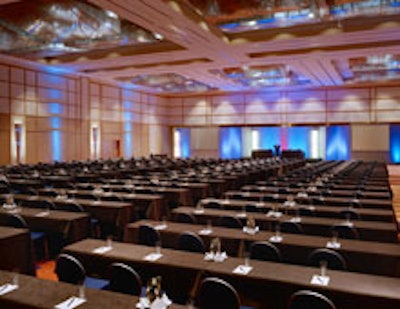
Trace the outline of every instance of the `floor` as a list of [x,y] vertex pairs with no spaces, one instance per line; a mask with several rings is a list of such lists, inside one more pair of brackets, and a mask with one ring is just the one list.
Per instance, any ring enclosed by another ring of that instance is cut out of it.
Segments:
[[[396,165],[388,165],[389,179],[393,195],[393,207],[396,218],[397,224],[400,225],[400,166]],[[37,263],[36,277],[49,280],[57,281],[57,277],[54,272],[55,268],[55,261],[51,260],[52,261],[46,261]],[[400,232],[398,236],[400,243]]]

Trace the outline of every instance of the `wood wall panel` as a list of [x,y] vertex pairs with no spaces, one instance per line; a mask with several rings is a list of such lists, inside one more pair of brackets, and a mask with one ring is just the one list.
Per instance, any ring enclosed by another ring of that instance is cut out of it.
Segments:
[[[0,143],[1,147],[0,154],[0,165],[4,165],[9,163],[11,161],[10,154],[10,116],[8,113],[4,113],[4,114],[0,112]],[[0,107],[2,103],[3,102],[0,102]]]
[[[166,116],[169,110],[167,100],[147,94],[143,94],[127,89],[122,89],[118,86],[105,84],[82,77],[50,73],[31,68],[18,67],[6,64],[0,64],[0,112],[10,117],[18,116],[23,122],[26,133],[26,162],[51,161],[55,158],[54,141],[54,136],[61,136],[60,145],[61,156],[63,160],[88,159],[90,155],[90,129],[93,121],[101,126],[101,156],[112,157],[116,155],[116,141],[120,140],[121,150],[120,155],[124,155],[124,138],[129,133],[132,137],[132,150],[135,155],[148,155],[150,150],[148,124],[152,124],[152,132],[160,135],[157,140],[161,139],[159,146],[152,145],[153,149],[159,148],[164,152],[171,152],[171,144],[169,130],[169,120]],[[8,145],[7,154],[1,157],[1,162],[10,163],[10,135],[8,130],[0,132],[1,140]]]
[[0,114],[9,114],[10,112],[10,107],[9,98],[1,97],[0,98]]
[[4,81],[0,81],[0,97],[9,97],[9,83]]

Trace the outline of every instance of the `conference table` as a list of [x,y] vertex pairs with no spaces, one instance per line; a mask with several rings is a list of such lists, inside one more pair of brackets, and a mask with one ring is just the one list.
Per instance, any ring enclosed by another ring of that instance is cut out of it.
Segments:
[[[12,291],[0,296],[0,308],[27,309],[39,309],[54,308],[65,301],[77,301],[70,297],[78,297],[78,286],[66,283],[39,279],[31,276],[20,274],[18,276],[18,289]],[[139,297],[109,291],[86,288],[85,293],[86,302],[75,308],[82,309],[121,309],[136,308],[135,304],[139,301]],[[4,271],[0,271],[0,286],[12,283],[15,273]],[[171,304],[168,308],[175,309],[183,309],[187,307],[175,304]],[[68,308],[66,305],[64,308]]]
[[[202,238],[206,249],[209,248],[211,239],[217,237],[221,239],[222,247],[229,255],[238,257],[245,256],[250,244],[257,241],[269,241],[276,233],[268,231],[259,231],[253,235],[245,232],[241,229],[234,229],[217,226],[213,226],[211,232],[204,226],[194,224],[173,222],[168,221],[165,227],[160,221],[150,220],[141,220],[136,222],[128,224],[124,234],[124,242],[135,243],[139,243],[138,233],[140,225],[150,225],[159,231],[161,238],[162,247],[177,249],[179,248],[179,236],[184,232],[190,232],[195,234]],[[388,276],[400,277],[400,244],[395,244],[345,239],[340,239],[340,248],[334,250],[338,252],[344,257],[349,271]],[[327,237],[281,233],[282,241],[274,243],[281,253],[283,263],[307,265],[309,255],[314,249],[321,248],[327,248],[327,243],[332,240]]]
[[106,275],[109,265],[114,262],[123,262],[133,267],[144,280],[155,275],[162,276],[163,287],[173,302],[184,303],[187,298],[196,294],[197,287],[202,278],[212,276],[219,277],[231,283],[238,292],[243,304],[250,304],[259,309],[274,308],[286,308],[287,301],[292,293],[301,289],[309,289],[322,293],[330,298],[338,308],[345,309],[349,308],[354,309],[356,305],[361,308],[398,308],[400,304],[400,279],[396,278],[342,271],[328,270],[325,278],[319,277],[320,272],[319,268],[273,262],[250,260],[251,269],[243,270],[243,258],[229,257],[222,262],[207,261],[204,254],[187,252],[165,248],[161,249],[160,256],[156,253],[155,248],[127,243],[114,242],[111,250],[103,253],[95,253],[97,249],[105,245],[104,241],[92,239],[87,239],[65,247],[63,251],[72,255],[79,259],[85,268],[88,274]]
[[[106,202],[108,205],[112,202],[130,204],[131,209],[130,212],[131,214],[129,220],[136,220],[144,217],[148,218],[159,219],[168,212],[165,204],[165,200],[162,195],[156,194],[130,193],[114,192],[109,192],[105,191],[98,194],[98,198],[102,203]],[[60,189],[42,189],[38,190],[39,194],[45,195],[54,192],[61,194],[61,191],[65,191],[69,197],[78,198],[82,203],[87,204],[87,201],[92,201],[96,198],[92,190],[75,190],[58,188]]]
[[395,223],[368,221],[354,220],[348,223],[344,219],[301,216],[300,222],[296,221],[300,218],[289,215],[286,215],[280,212],[270,212],[266,214],[260,213],[247,213],[235,211],[206,208],[201,209],[190,207],[178,207],[172,211],[173,216],[182,213],[190,214],[194,216],[199,224],[206,224],[208,220],[215,222],[222,216],[234,216],[241,220],[244,226],[249,216],[253,217],[261,230],[267,230],[274,231],[276,227],[280,222],[287,221],[297,222],[301,224],[305,234],[312,235],[331,236],[331,226],[338,224],[351,224],[358,232],[361,240],[377,241],[386,242],[397,243],[397,229]]
[[[360,204],[362,208],[367,208],[392,209],[392,201],[389,199],[380,199],[358,198],[343,197],[325,196],[309,196],[309,198],[313,204],[328,206],[349,206],[355,203]],[[293,196],[296,200],[300,201],[305,198],[300,198],[292,194],[284,193],[266,193],[252,192],[232,191],[228,191],[223,194],[227,198],[233,197],[238,198],[244,198],[248,200],[259,201],[269,199],[279,202],[283,202],[287,200],[289,196]]]
[[[389,189],[385,191],[373,191],[354,189],[348,189],[350,190],[333,188],[329,190],[330,196],[337,197],[353,197],[357,195],[364,197],[362,198],[375,199],[391,199],[391,195]],[[288,194],[292,194],[296,195],[297,193],[302,192],[305,188],[295,188],[280,186],[262,186],[246,185],[241,188],[241,191],[247,191],[256,190],[263,193],[277,193],[281,190],[285,190]],[[323,191],[327,188],[318,187],[318,189]]]
[[[301,208],[310,210],[311,213],[317,217],[341,218],[341,211],[345,211],[349,210],[349,207],[339,206],[333,206],[325,207],[325,205],[307,205],[296,203],[296,206],[284,206],[283,203],[266,202],[232,199],[201,199],[199,205],[206,207],[208,203],[213,202],[220,204],[223,209],[232,210],[239,210],[249,205],[254,205],[259,212],[265,212],[270,209],[277,209],[280,211],[293,215]],[[353,210],[359,214],[362,220],[373,221],[394,222],[393,210],[373,208],[353,208]]]
[[48,210],[37,208],[19,207],[12,211],[8,211],[3,208],[0,208],[0,224],[7,224],[7,219],[11,214],[16,213],[23,217],[30,229],[37,231],[42,231],[48,234],[54,234],[61,235],[63,240],[67,243],[71,243],[88,237],[89,225],[89,217],[87,213],[81,213],[64,211],[54,210]]
[[[180,188],[189,190],[189,194],[183,194],[180,196],[178,201],[183,205],[196,205],[197,201],[210,195],[211,191],[210,189],[210,185],[205,183],[186,182],[176,181],[172,181],[168,179],[160,180],[159,184],[153,183],[149,180],[133,180],[131,186],[126,184],[125,182],[121,183],[109,183],[102,186],[103,190],[109,190],[115,192],[119,192],[129,190],[135,191],[136,187],[149,187],[154,188],[154,186],[169,188]],[[75,184],[79,187],[82,184]],[[191,201],[187,200],[191,197]]]
[[33,257],[33,247],[30,236],[30,233],[28,229],[19,229],[11,227],[4,226],[0,226],[0,269],[4,270],[17,271],[34,276],[35,272]]
[[[131,221],[132,213],[131,215],[132,204],[126,202],[104,201],[97,201],[86,199],[65,198],[60,198],[48,196],[27,195],[17,194],[14,197],[15,201],[28,204],[44,202],[45,200],[49,200],[57,206],[63,207],[61,206],[71,203],[76,203],[82,206],[86,212],[90,214],[90,217],[98,219],[103,224],[116,228],[117,237],[121,237],[126,224],[127,224]],[[6,195],[0,195],[4,199]]]

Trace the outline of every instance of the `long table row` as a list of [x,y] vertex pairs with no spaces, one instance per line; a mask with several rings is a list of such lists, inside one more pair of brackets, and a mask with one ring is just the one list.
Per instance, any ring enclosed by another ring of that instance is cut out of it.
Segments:
[[[27,309],[66,308],[75,308],[76,301],[80,301],[78,287],[74,285],[65,283],[38,279],[31,276],[22,275],[18,275],[18,288],[11,291],[5,294],[1,289],[0,302],[0,308]],[[133,296],[102,290],[91,289],[87,288],[85,291],[85,301],[76,308],[82,309],[120,309],[135,308],[139,300],[138,296]],[[12,285],[15,273],[6,271],[0,271],[0,286],[5,289],[11,287],[6,285]],[[187,307],[181,305],[171,304],[168,308],[175,309],[182,309]],[[64,303],[64,306],[60,305]]]
[[300,289],[309,289],[321,292],[331,298],[337,307],[343,309],[352,308],[356,305],[365,308],[383,308],[397,308],[400,304],[400,279],[349,272],[328,270],[327,275],[329,277],[327,285],[323,285],[315,275],[319,275],[319,269],[311,267],[254,260],[250,261],[251,270],[246,274],[240,271],[244,262],[243,258],[228,257],[224,262],[215,262],[207,261],[203,254],[175,250],[163,248],[159,256],[153,247],[142,246],[133,244],[114,242],[112,249],[102,254],[96,253],[96,249],[105,245],[103,241],[99,240],[87,239],[64,248],[64,252],[71,254],[78,258],[83,264],[88,273],[97,274],[105,276],[110,263],[118,261],[123,262],[135,268],[144,280],[157,274],[163,277],[163,287],[174,302],[183,302],[196,291],[200,279],[207,276],[215,276],[225,279],[234,286],[239,293],[244,304],[251,304],[258,308],[285,308],[289,296],[294,292]]
[[283,221],[290,221],[298,223],[303,227],[305,235],[317,235],[329,237],[332,235],[331,229],[334,225],[341,224],[349,224],[358,231],[360,239],[365,240],[385,242],[397,243],[397,230],[394,223],[385,222],[367,221],[355,220],[347,223],[344,219],[332,218],[308,217],[304,216],[299,218],[293,216],[280,213],[280,215],[257,213],[244,213],[236,211],[217,209],[208,209],[210,208],[199,209],[191,207],[180,207],[173,210],[175,216],[181,213],[188,214],[196,217],[197,223],[205,225],[208,221],[217,222],[220,217],[225,216],[232,216],[238,218],[244,226],[249,216],[253,217],[260,229],[265,230],[274,231],[279,223]]
[[[222,248],[230,256],[240,257],[245,256],[250,244],[257,241],[269,241],[276,233],[268,231],[259,231],[254,234],[250,234],[238,229],[227,228],[218,226],[212,226],[212,230],[208,230],[206,226],[193,224],[174,222],[168,222],[164,226],[161,221],[147,220],[141,220],[127,225],[124,238],[125,243],[126,242],[139,244],[139,227],[143,225],[149,225],[160,231],[161,243],[163,247],[179,249],[179,236],[184,232],[191,232],[201,237],[204,242],[206,250],[209,246],[212,239],[216,237],[220,238],[222,243]],[[400,277],[400,246],[396,244],[383,243],[357,240],[339,239],[340,248],[333,249],[338,252],[344,257],[349,271],[360,272],[388,276]],[[295,234],[281,233],[282,240],[274,243],[281,253],[282,258],[282,262],[294,264],[307,265],[310,253],[315,249],[329,247],[330,237],[302,235]]]

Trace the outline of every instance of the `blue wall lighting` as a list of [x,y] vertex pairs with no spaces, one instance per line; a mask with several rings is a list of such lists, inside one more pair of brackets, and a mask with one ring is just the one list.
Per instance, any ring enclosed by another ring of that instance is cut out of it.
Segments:
[[219,141],[220,157],[224,159],[238,159],[242,157],[242,131],[240,127],[221,127],[219,133]]
[[350,160],[350,126],[328,126],[326,132],[326,160]]

